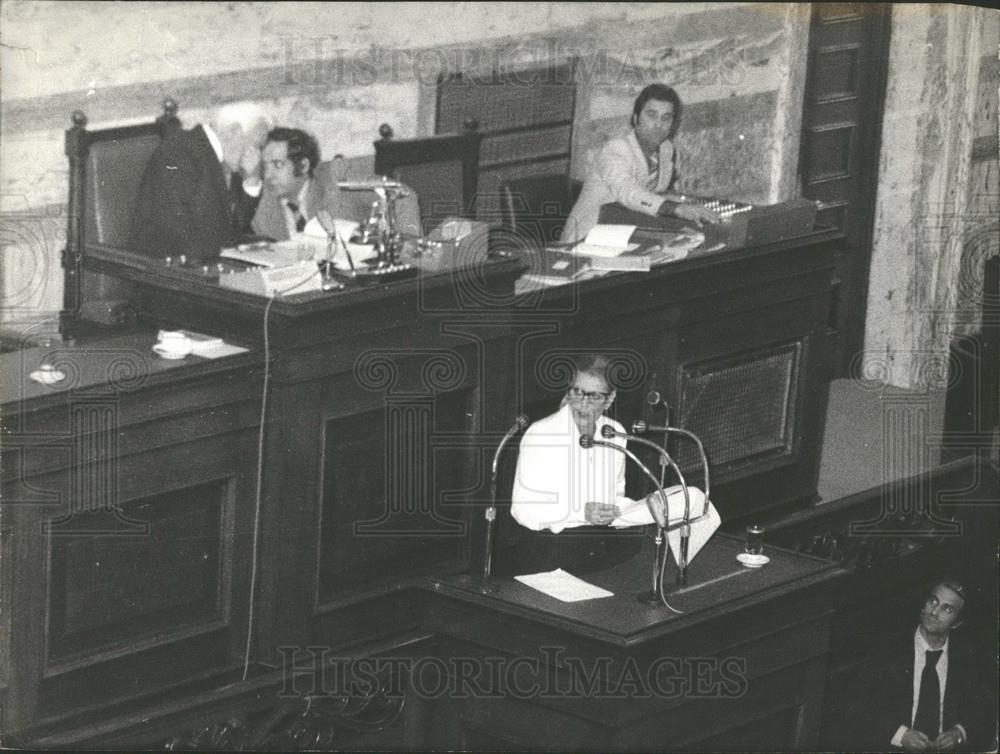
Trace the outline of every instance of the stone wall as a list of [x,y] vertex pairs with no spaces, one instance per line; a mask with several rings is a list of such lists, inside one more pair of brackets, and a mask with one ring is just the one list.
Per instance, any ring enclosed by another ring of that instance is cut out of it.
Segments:
[[155,117],[165,96],[177,99],[184,124],[190,127],[221,101],[249,99],[266,105],[280,122],[314,131],[326,156],[342,153],[356,172],[368,170],[379,123],[390,122],[400,137],[433,134],[437,75],[456,70],[518,69],[579,58],[577,112],[574,128],[573,173],[582,176],[592,149],[626,122],[634,95],[647,83],[660,80],[676,86],[687,106],[678,144],[685,189],[754,201],[771,201],[793,195],[809,10],[796,6],[695,3],[684,4],[516,3],[106,3],[6,0],[2,5],[2,115],[0,135],[0,207],[13,231],[4,233],[2,318],[7,322],[51,317],[62,300],[58,250],[62,246],[67,172],[62,140],[72,110],[84,110],[93,128],[142,121]]
[[999,253],[997,166],[997,52],[1000,41],[1000,13],[986,9],[949,5],[900,5],[893,8],[892,35],[869,290],[864,369],[866,375],[901,387],[922,388],[940,386],[948,374],[948,349],[952,335],[976,329],[981,319],[982,263],[987,256]]

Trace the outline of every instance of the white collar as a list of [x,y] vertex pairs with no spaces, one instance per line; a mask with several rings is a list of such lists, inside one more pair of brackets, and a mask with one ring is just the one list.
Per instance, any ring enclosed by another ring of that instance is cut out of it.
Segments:
[[949,637],[946,637],[944,644],[940,647],[936,649],[932,648],[927,642],[918,625],[915,631],[914,645],[916,650],[921,652],[942,650],[942,656],[948,655]]
[[224,163],[224,156],[221,142],[218,136],[208,124],[201,124],[202,128],[212,147],[220,163]]

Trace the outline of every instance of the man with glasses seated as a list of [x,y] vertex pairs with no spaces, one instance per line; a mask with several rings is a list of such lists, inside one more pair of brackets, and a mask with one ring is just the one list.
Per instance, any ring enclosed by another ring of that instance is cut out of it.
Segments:
[[[366,220],[374,195],[363,191],[341,191],[337,185],[339,178],[333,162],[321,163],[319,146],[315,138],[304,130],[281,127],[269,131],[263,151],[264,185],[260,201],[252,222],[254,234],[276,240],[286,240],[305,229],[307,223],[323,209],[336,218],[362,222]],[[397,229],[401,232],[420,235],[419,210],[416,197],[412,194],[396,202]]]
[[510,510],[512,517],[522,528],[519,545],[502,559],[497,560],[498,570],[526,572],[560,567],[582,572],[606,566],[635,554],[642,543],[637,531],[608,529],[608,525],[626,508],[635,507],[639,503],[625,496],[625,455],[610,448],[598,446],[582,448],[579,441],[583,434],[625,447],[625,438],[604,439],[601,435],[602,426],[609,425],[619,432],[625,431],[620,423],[604,415],[614,402],[617,393],[611,381],[608,357],[594,354],[574,359],[575,374],[557,412],[534,423],[526,430],[521,440]]

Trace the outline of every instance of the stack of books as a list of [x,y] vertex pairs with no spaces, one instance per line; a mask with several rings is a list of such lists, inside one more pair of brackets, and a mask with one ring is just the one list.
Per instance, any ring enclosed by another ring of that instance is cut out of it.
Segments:
[[591,268],[590,259],[575,254],[568,250],[543,249],[532,253],[528,260],[531,266],[527,273],[522,276],[522,280],[545,286],[551,286],[564,285],[578,280],[587,275]]

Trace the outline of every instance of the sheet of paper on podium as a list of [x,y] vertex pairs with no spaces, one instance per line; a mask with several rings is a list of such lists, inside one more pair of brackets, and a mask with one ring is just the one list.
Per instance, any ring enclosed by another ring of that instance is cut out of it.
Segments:
[[596,586],[576,577],[560,568],[552,571],[518,576],[514,578],[528,586],[564,602],[573,602],[614,596],[612,592]]

